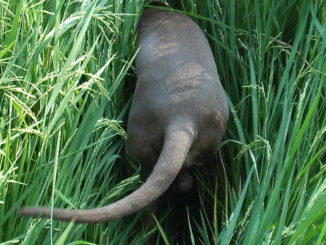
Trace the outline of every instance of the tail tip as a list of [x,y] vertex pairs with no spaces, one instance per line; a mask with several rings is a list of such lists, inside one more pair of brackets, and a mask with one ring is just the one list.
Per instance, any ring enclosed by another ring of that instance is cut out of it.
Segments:
[[41,212],[38,210],[34,208],[26,207],[21,207],[20,209],[19,207],[17,211],[19,215],[26,216],[30,216],[35,217],[39,215],[40,215]]
[[20,215],[24,215],[25,217],[26,213],[26,207],[21,207],[17,209],[18,214]]

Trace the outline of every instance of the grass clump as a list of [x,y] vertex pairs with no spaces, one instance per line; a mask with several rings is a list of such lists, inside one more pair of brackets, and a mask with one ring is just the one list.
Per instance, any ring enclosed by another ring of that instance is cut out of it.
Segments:
[[133,176],[125,179],[121,176],[123,164],[136,165],[126,158],[124,147],[126,118],[135,82],[133,64],[137,22],[144,7],[151,4],[147,1],[120,1],[100,0],[78,1],[30,1],[22,0],[16,1],[0,0],[0,242],[30,244],[144,244],[153,233],[153,244],[281,244],[325,244],[326,220],[326,169],[325,165],[326,133],[325,73],[326,69],[326,11],[322,0],[310,1],[249,1],[219,0],[166,2],[164,8],[173,8],[192,17],[204,31],[211,45],[223,85],[227,93],[231,110],[227,133],[216,155],[215,165],[206,170],[193,171],[198,182],[194,197],[199,203],[198,208],[184,207],[186,225],[181,233],[171,225],[174,207],[165,214],[156,216],[156,226],[150,231],[139,229],[140,212],[132,216],[105,224],[91,225],[72,225],[52,220],[31,219],[19,217],[15,210],[22,205],[43,205],[74,208],[89,208],[113,202],[139,186],[138,167]]

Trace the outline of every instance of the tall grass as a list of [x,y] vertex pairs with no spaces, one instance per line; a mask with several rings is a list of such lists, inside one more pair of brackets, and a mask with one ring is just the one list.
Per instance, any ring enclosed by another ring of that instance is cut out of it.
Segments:
[[[73,208],[88,208],[106,205],[119,199],[140,185],[138,165],[126,156],[123,144],[126,138],[125,126],[135,80],[133,61],[136,54],[134,47],[138,15],[149,1],[95,0],[82,1],[66,0],[46,1],[0,0],[0,241],[9,244],[144,244],[150,236],[156,244],[236,244],[325,244],[326,220],[326,135],[326,84],[325,80],[326,62],[326,11],[322,0],[258,1],[211,0],[195,1],[171,1],[165,5],[191,16],[201,27],[210,42],[222,82],[228,96],[231,112],[226,136],[217,152],[214,166],[195,171],[197,189],[193,198],[199,201],[199,208],[185,208],[187,226],[176,239],[177,230],[172,224],[173,208],[166,208],[166,216],[160,213],[155,217],[156,225],[152,230],[143,229],[139,223],[143,212],[112,222],[96,225],[72,224],[46,219],[21,218],[15,211],[22,205],[43,205]],[[121,174],[126,163],[135,168],[134,175],[127,178]]]

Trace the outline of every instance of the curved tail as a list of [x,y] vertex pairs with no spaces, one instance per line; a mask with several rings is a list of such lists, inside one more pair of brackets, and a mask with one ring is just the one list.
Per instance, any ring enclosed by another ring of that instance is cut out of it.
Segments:
[[[163,194],[171,184],[178,174],[182,167],[190,147],[194,139],[194,129],[192,125],[188,126],[183,124],[184,125],[169,126],[165,134],[163,148],[156,164],[151,174],[143,185],[132,193],[124,198],[107,206],[86,210],[70,210],[53,208],[53,218],[65,221],[69,221],[73,220],[77,223],[97,223],[117,219],[135,212],[143,208],[155,200]],[[19,213],[26,216],[40,217],[51,217],[51,209],[46,207],[38,207],[34,208],[24,207],[19,210]]]

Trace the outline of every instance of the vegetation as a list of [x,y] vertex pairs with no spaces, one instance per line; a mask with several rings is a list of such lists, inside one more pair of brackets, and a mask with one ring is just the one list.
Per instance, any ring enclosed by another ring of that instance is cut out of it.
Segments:
[[[166,2],[164,7],[187,14],[201,26],[210,42],[222,83],[229,97],[230,117],[226,136],[216,154],[214,167],[193,171],[198,184],[193,196],[199,205],[183,207],[186,224],[181,233],[174,225],[175,205],[172,199],[155,217],[156,225],[148,231],[139,224],[144,211],[116,221],[96,225],[72,224],[46,219],[23,218],[16,213],[17,208],[24,205],[42,205],[83,209],[105,205],[115,201],[140,186],[139,165],[127,156],[124,146],[127,115],[136,79],[133,64],[137,22],[144,7],[150,5],[149,1],[97,0],[58,0],[54,1],[36,0],[0,0],[0,242],[10,244],[144,244],[150,236],[154,244],[274,244],[326,244],[326,100],[325,72],[326,68],[326,10],[322,0],[255,1],[213,0],[194,1],[190,0]],[[123,175],[125,163],[135,168],[132,176]]]

